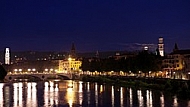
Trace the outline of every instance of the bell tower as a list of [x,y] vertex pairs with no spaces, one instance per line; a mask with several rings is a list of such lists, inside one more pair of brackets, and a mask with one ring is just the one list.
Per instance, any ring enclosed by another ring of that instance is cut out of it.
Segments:
[[5,64],[9,65],[10,63],[10,52],[9,48],[5,48]]
[[160,53],[160,56],[164,56],[164,46],[163,37],[159,37],[158,42],[158,49]]
[[76,51],[74,43],[72,43],[71,50],[70,51],[70,55],[72,58],[76,58]]

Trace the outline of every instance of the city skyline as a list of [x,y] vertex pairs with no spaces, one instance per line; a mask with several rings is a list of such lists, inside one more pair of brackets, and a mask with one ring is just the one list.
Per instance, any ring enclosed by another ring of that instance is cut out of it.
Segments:
[[69,51],[72,43],[75,43],[77,52],[86,52],[90,51],[93,52],[97,51],[124,50],[130,50],[133,44],[158,44],[158,37],[163,37],[165,50],[167,52],[171,52],[176,42],[180,49],[185,49],[190,48],[190,31],[189,33],[190,25],[190,15],[189,13],[190,9],[188,0],[180,1],[173,0],[163,1],[165,0],[157,1],[147,1],[149,0],[142,1],[138,0],[120,1],[107,0],[103,1],[100,0],[96,1],[87,1],[83,0],[79,1],[71,0],[73,1],[53,1],[47,0],[17,1],[11,0],[7,1],[0,1],[0,18],[1,22],[0,25],[0,35],[1,39],[0,46],[2,50],[6,47],[10,47],[14,51]]

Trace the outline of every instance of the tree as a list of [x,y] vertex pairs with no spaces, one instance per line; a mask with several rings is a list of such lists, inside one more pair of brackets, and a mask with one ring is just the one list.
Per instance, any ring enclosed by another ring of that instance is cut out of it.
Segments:
[[158,62],[160,62],[160,57],[152,53],[150,53],[147,51],[143,51],[139,53],[136,58],[136,63],[138,67],[138,70],[143,71],[145,74],[149,72],[150,71],[156,71],[160,70],[160,65],[162,64]]
[[4,79],[7,74],[7,72],[1,64],[0,67],[0,80],[4,80]]

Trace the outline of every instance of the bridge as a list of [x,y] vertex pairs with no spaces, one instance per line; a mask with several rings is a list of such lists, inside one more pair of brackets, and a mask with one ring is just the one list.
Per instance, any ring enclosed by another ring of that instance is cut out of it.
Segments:
[[41,80],[45,80],[49,78],[54,77],[58,78],[59,77],[68,79],[72,79],[73,75],[74,74],[68,73],[8,73],[5,78],[5,80],[11,81],[15,79],[29,77],[37,78]]

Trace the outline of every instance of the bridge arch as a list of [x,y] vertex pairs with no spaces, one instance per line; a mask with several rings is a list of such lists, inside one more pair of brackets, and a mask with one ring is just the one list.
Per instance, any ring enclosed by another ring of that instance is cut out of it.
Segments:
[[[13,81],[15,79],[29,79],[35,78],[37,80],[41,80],[43,79],[37,76],[31,75],[9,75],[4,78],[8,81]],[[31,77],[32,77],[33,78],[31,78]]]
[[72,79],[72,75],[70,74],[61,74],[63,73],[55,74],[48,74],[38,73],[34,74],[30,73],[32,74],[10,74],[5,77],[5,78],[7,81],[11,81],[15,79],[23,78],[27,78],[32,77],[36,78],[40,80],[47,80],[49,78],[54,76],[55,77],[60,77],[64,79]]

